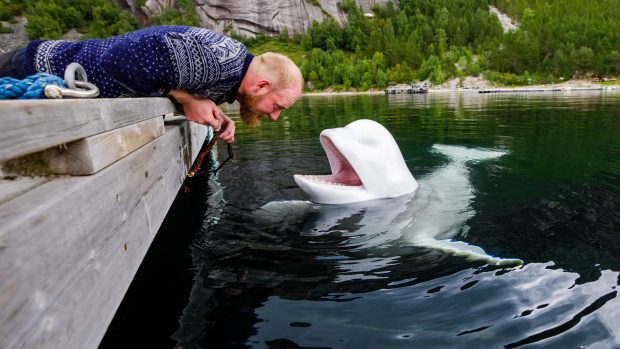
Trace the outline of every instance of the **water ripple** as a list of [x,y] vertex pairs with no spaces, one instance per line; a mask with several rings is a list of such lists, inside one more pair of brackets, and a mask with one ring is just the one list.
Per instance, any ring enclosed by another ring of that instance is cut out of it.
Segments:
[[[298,113],[293,107],[285,125],[268,123],[261,130],[240,128],[236,146],[240,160],[221,172],[221,182],[226,186],[221,218],[217,224],[206,227],[195,243],[198,272],[228,310],[235,309],[233,317],[216,312],[205,316],[218,324],[218,331],[209,331],[201,344],[241,343],[239,347],[268,348],[277,346],[347,348],[464,348],[571,347],[606,348],[619,347],[620,305],[617,290],[620,280],[620,117],[620,94],[567,92],[558,94],[522,95],[433,94],[422,96],[371,96],[344,98],[302,98]],[[317,138],[323,128],[341,126],[361,116],[381,121],[394,135],[413,174],[421,183],[417,207],[436,207],[420,215],[385,204],[387,210],[322,208],[310,205],[292,181],[292,173],[322,173],[330,169]],[[521,258],[527,263],[518,267],[497,267],[423,244],[404,235],[403,226],[417,227],[426,219],[434,225],[445,224],[444,235],[478,246],[495,255]],[[506,154],[491,162],[464,163],[456,169],[469,180],[464,196],[446,187],[446,181],[428,181],[450,161],[430,149],[437,144],[506,150]],[[451,225],[447,215],[435,214],[459,200],[466,205],[455,211],[461,219]],[[268,202],[284,203],[267,218],[256,213]],[[238,318],[252,323],[241,335],[234,334]],[[438,189],[454,193],[451,200],[439,201]],[[397,222],[387,227],[379,225],[382,219]],[[339,220],[325,220],[327,213],[338,215]]]

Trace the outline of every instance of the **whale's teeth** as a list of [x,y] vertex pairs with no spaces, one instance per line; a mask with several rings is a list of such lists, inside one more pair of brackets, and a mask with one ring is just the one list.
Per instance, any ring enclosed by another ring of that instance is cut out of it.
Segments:
[[344,184],[333,180],[331,176],[323,175],[299,175],[300,177],[305,179],[306,180],[319,184],[331,185],[336,186],[347,186]]

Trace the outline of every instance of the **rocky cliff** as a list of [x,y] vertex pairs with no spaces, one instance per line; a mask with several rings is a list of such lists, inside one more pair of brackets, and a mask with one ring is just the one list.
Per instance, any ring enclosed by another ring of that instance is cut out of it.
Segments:
[[[333,18],[341,24],[346,21],[346,15],[340,9],[338,5],[342,0],[193,0],[202,27],[221,32],[231,30],[239,34],[247,36],[253,36],[257,34],[266,34],[271,35],[278,34],[284,30],[288,30],[289,35],[300,34],[304,33],[315,20],[321,22],[328,18]],[[147,16],[158,15],[162,8],[175,6],[175,0],[147,0],[145,5],[138,9],[134,0],[126,0],[129,6],[136,12],[141,12]],[[357,4],[366,12],[370,12],[370,8],[374,4],[384,5],[391,1],[394,5],[398,5],[398,0],[356,0]]]

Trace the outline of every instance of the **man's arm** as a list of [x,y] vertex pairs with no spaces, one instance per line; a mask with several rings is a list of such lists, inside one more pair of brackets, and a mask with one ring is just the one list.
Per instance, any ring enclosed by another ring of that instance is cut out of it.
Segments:
[[169,96],[173,97],[178,103],[182,104],[185,115],[188,120],[198,123],[211,126],[216,132],[220,132],[219,138],[229,143],[234,141],[235,124],[234,121],[224,114],[218,106],[212,100],[192,95],[185,90],[177,89],[169,91]]

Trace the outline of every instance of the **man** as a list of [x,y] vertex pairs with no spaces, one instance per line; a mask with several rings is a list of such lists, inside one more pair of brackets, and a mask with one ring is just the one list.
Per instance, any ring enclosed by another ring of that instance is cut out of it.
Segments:
[[266,53],[255,57],[247,52],[247,48],[241,43],[226,36],[201,28],[181,26],[156,26],[105,39],[96,39],[73,42],[54,40],[35,40],[30,42],[27,47],[0,58],[0,73],[21,79],[41,71],[63,77],[67,65],[76,61],[85,68],[89,81],[100,89],[100,97],[163,96],[168,95],[181,104],[188,120],[211,126],[220,133],[220,138],[228,142],[234,141],[235,122],[225,115],[217,105],[224,102],[233,103],[236,99],[241,105],[240,113],[242,120],[253,126],[264,116],[276,121],[282,111],[292,106],[301,94],[303,79],[298,67],[288,57],[274,53]]

